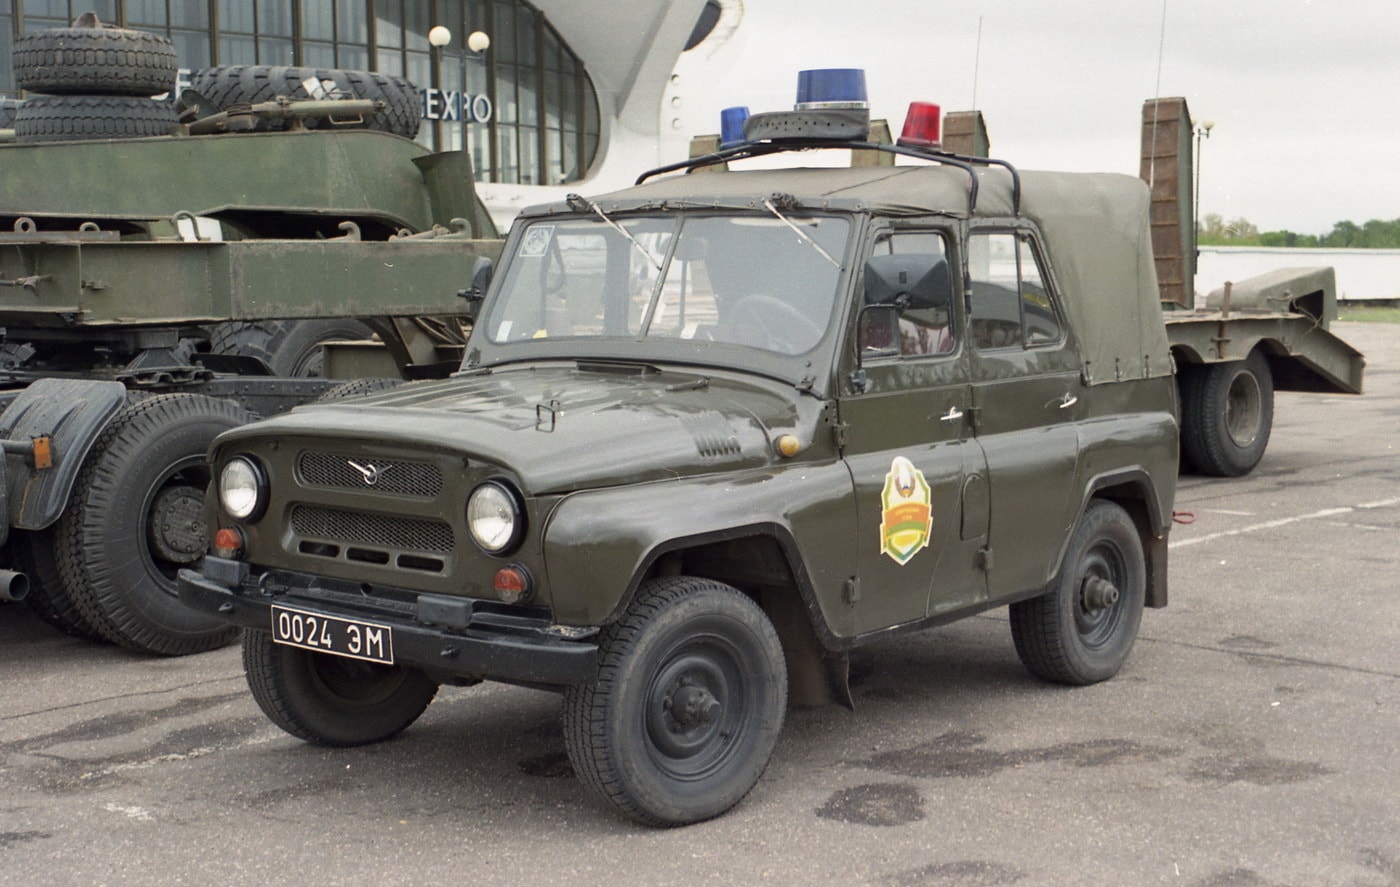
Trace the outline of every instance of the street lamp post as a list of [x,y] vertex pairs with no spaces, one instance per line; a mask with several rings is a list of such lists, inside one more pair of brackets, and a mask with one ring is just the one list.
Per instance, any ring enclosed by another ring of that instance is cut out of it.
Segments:
[[1205,119],[1194,129],[1195,143],[1195,162],[1193,168],[1194,187],[1193,206],[1194,216],[1193,239],[1193,258],[1192,267],[1193,273],[1199,259],[1200,207],[1201,156],[1202,140],[1208,138],[1215,124],[1213,120]]
[[[461,150],[467,151],[467,122],[470,111],[467,87],[467,58],[469,53],[478,56],[485,52],[490,46],[490,36],[480,30],[472,32],[467,36],[463,50],[460,54],[460,85],[458,122],[461,129]],[[441,57],[443,48],[452,41],[452,33],[446,26],[438,25],[431,28],[428,33],[428,40],[434,51],[436,69],[434,73],[434,80],[439,82],[442,75]],[[435,150],[442,150],[442,135],[441,118],[435,120],[435,132],[434,136]]]
[[[446,26],[438,25],[431,28],[428,32],[428,40],[433,52],[433,82],[429,88],[435,90],[442,77],[442,50],[451,40],[451,32]],[[433,139],[434,151],[443,151],[443,146],[441,114],[434,118],[434,135]]]

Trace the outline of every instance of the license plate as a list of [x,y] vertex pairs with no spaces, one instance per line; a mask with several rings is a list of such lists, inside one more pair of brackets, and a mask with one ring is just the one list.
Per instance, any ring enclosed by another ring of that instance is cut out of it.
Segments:
[[328,616],[274,605],[271,609],[272,635],[276,643],[343,657],[390,665],[394,663],[392,630],[389,626]]

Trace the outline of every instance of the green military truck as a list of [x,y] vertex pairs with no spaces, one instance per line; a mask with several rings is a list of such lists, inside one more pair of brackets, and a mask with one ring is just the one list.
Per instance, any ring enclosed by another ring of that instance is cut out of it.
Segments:
[[189,653],[228,643],[235,636],[222,623],[187,610],[175,598],[175,571],[198,561],[207,547],[202,498],[210,477],[203,458],[215,434],[321,396],[332,386],[322,346],[331,339],[379,337],[372,376],[443,377],[461,363],[463,291],[484,284],[502,244],[476,197],[469,160],[462,152],[432,154],[410,140],[418,126],[407,81],[360,72],[250,66],[200,71],[179,105],[142,96],[175,82],[174,54],[167,39],[137,31],[90,26],[46,31],[20,38],[15,51],[16,79],[35,94],[16,107],[11,138],[0,149],[0,405],[0,598],[26,599],[42,617],[69,632],[163,654]]
[[[822,107],[749,118],[742,142],[615,194],[530,209],[518,219],[469,341],[461,373],[344,401],[312,405],[220,435],[211,452],[211,555],[179,575],[180,599],[206,616],[246,628],[243,657],[252,694],[273,722],[302,740],[339,747],[379,741],[408,728],[443,685],[493,680],[562,691],[566,750],[581,781],[603,802],[641,823],[671,826],[714,817],[740,801],[767,767],[790,703],[848,702],[846,654],[877,639],[1009,605],[1013,644],[1029,671],[1049,681],[1083,685],[1111,678],[1129,657],[1144,608],[1167,605],[1167,545],[1179,456],[1173,366],[1157,293],[1146,186],[1131,176],[1018,171],[1008,164],[939,152],[917,131],[891,146],[868,143],[868,111]],[[716,162],[809,147],[841,147],[916,160],[916,165],[663,175]]]

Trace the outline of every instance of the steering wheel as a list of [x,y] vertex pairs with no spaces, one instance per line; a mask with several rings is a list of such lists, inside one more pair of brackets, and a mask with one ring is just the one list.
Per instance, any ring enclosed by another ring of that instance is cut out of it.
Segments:
[[814,321],[786,301],[769,295],[755,294],[740,299],[730,310],[728,324],[735,332],[738,343],[786,354],[795,354],[808,349],[822,337],[824,329]]

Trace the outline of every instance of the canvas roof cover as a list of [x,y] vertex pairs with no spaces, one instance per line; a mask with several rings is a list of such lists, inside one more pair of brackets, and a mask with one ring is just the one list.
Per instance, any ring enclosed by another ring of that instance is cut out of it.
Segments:
[[[1172,369],[1151,247],[1148,188],[1139,179],[1121,174],[1021,171],[1020,215],[1035,222],[1042,233],[1066,312],[1080,340],[1088,384],[1170,375]],[[820,211],[861,212],[884,216],[939,216],[968,219],[969,176],[965,171],[949,165],[882,167],[775,169],[667,176],[596,198],[597,204],[607,212],[715,207],[761,209],[764,199],[776,193],[794,196],[800,206]],[[1013,216],[1012,178],[1006,170],[992,167],[978,170],[978,195],[973,218],[1005,219]],[[571,211],[561,204],[532,208],[524,216]]]

